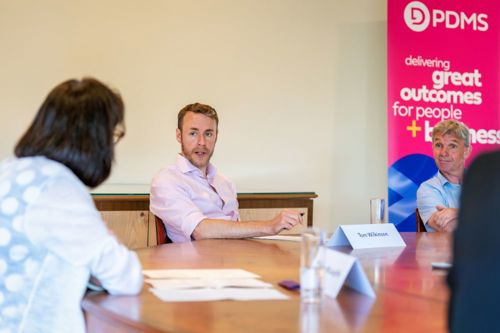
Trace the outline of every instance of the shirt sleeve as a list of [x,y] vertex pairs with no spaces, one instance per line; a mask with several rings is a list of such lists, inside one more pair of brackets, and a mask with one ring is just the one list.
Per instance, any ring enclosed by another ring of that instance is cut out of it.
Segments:
[[437,205],[446,206],[444,199],[439,189],[434,186],[428,182],[423,182],[417,191],[417,207],[421,216],[421,217],[425,224],[426,229],[429,231],[435,231],[427,223],[432,215],[437,211],[436,207]]
[[191,240],[191,235],[198,224],[203,220],[208,218],[189,197],[188,189],[183,188],[181,181],[172,181],[163,176],[158,176],[153,179],[150,194],[150,210],[164,222],[169,238],[174,242],[186,242]]
[[75,179],[60,176],[48,182],[36,200],[28,207],[24,222],[26,233],[33,243],[44,248],[63,260],[74,266],[86,266],[89,270],[90,274],[99,280],[105,289],[112,294],[136,294],[142,289],[143,278],[140,264],[136,254],[129,250],[116,239],[108,230],[85,187]]

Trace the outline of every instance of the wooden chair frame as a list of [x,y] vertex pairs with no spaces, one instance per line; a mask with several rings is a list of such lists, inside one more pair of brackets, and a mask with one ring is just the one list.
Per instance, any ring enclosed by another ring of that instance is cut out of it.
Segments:
[[427,231],[425,227],[425,225],[419,213],[418,207],[416,210],[416,231],[419,232],[425,232]]
[[156,237],[157,235],[157,245],[172,243],[172,242],[167,235],[165,226],[163,222],[160,218],[155,215]]

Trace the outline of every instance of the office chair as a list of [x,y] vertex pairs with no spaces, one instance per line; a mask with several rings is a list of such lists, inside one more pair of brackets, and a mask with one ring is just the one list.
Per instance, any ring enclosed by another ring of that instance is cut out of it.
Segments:
[[419,213],[418,207],[416,210],[416,231],[419,232],[426,232],[426,229],[422,219]]
[[172,242],[169,238],[166,232],[165,226],[163,222],[160,218],[155,215],[155,221],[157,240],[157,245],[172,243]]

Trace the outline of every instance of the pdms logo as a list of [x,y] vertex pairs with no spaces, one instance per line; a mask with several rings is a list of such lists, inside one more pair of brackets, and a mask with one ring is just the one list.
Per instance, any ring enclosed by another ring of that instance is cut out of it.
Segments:
[[467,29],[471,29],[475,31],[487,31],[489,26],[487,21],[488,17],[487,14],[481,13],[473,13],[457,12],[449,10],[434,9],[429,10],[425,4],[419,1],[413,1],[408,3],[404,11],[404,19],[406,24],[412,31],[421,32],[427,29],[430,25],[434,28],[445,25],[443,26],[447,29],[459,29],[463,30]]

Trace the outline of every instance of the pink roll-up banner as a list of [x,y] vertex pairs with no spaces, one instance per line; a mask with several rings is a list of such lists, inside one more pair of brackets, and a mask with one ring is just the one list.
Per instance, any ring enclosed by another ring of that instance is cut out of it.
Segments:
[[415,231],[416,191],[421,183],[434,175],[437,169],[432,156],[431,132],[435,124],[444,119],[456,119],[465,123],[471,130],[472,153],[466,162],[466,166],[479,154],[488,150],[498,149],[500,145],[500,26],[500,0],[423,0],[419,1],[399,0],[388,0],[387,50],[388,114],[388,186],[389,222],[394,223],[399,231]]

